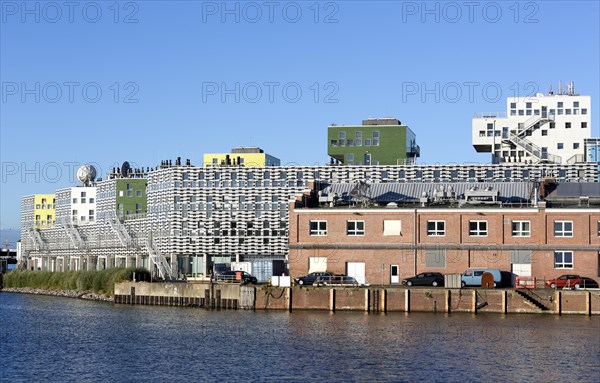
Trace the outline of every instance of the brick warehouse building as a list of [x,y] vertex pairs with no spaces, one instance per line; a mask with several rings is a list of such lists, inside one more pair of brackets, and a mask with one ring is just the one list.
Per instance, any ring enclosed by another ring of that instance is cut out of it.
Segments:
[[492,203],[486,206],[464,203],[459,207],[449,203],[427,203],[401,206],[374,204],[374,206],[296,207],[290,213],[289,266],[291,275],[300,276],[312,271],[326,271],[353,276],[360,282],[371,284],[393,284],[419,273],[435,271],[445,274],[463,273],[467,268],[494,268],[520,275],[534,276],[540,281],[557,277],[562,274],[576,274],[600,280],[600,211],[595,198],[593,203],[568,205],[557,200],[553,203],[544,201],[537,202],[535,207],[528,204]]

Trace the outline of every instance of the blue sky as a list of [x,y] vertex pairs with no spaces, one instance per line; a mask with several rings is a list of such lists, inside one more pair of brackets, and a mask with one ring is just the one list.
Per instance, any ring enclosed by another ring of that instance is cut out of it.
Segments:
[[[326,164],[326,127],[330,124],[356,124],[368,117],[394,116],[411,127],[421,148],[420,163],[489,163],[489,155],[477,154],[471,146],[471,119],[475,111],[505,111],[505,97],[530,94],[533,86],[545,93],[550,83],[574,81],[577,92],[592,96],[592,112],[599,109],[599,6],[597,1],[482,2],[373,2],[351,1],[327,2],[247,2],[155,1],[107,2],[26,2],[1,0],[0,5],[0,77],[2,88],[0,111],[2,177],[0,187],[1,229],[18,228],[21,195],[49,192],[75,184],[73,170],[78,164],[95,163],[102,175],[126,160],[143,167],[154,167],[163,159],[180,157],[200,166],[204,152],[223,152],[240,145],[256,145],[282,160],[282,164]],[[592,135],[600,136],[598,126],[592,119]]]

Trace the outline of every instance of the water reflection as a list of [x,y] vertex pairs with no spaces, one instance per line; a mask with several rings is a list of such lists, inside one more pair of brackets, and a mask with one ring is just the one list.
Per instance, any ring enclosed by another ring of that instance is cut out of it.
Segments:
[[0,298],[0,344],[4,357],[0,375],[0,381],[134,381],[174,380],[179,381],[222,381],[248,379],[260,381],[474,381],[548,381],[569,380],[575,377],[582,381],[595,381],[600,374],[598,358],[600,351],[600,317],[567,316],[436,314],[401,313],[373,314],[350,312],[284,312],[208,311],[198,309],[116,305],[61,298],[1,293]]

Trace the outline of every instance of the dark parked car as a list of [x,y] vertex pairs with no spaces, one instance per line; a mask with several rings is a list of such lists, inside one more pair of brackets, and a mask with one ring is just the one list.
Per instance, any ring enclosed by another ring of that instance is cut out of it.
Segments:
[[424,273],[421,273],[413,277],[404,279],[402,282],[403,285],[412,286],[433,286],[435,287],[440,286],[444,286],[444,277],[442,273],[436,272],[428,272]]
[[299,285],[313,285],[315,281],[316,281],[318,277],[320,280],[325,280],[334,276],[332,273],[328,272],[312,272],[305,276],[297,278],[295,278],[296,283]]
[[599,288],[599,284],[594,279],[586,277],[582,277],[582,282],[579,288]]
[[216,280],[218,281],[225,282],[247,284],[249,283],[256,284],[258,279],[254,276],[244,271],[238,271],[228,270],[230,271],[225,271],[220,274],[218,274]]
[[545,282],[545,286],[552,288],[561,288],[568,287],[577,289],[582,285],[583,279],[578,275],[562,275],[555,279],[549,280]]

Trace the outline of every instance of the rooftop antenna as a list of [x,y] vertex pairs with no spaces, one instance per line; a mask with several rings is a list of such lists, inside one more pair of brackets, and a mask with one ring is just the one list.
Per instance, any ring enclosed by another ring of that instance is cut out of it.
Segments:
[[549,94],[549,95],[553,95],[554,94],[553,92],[552,83],[550,83]]
[[562,83],[559,79],[559,95],[562,95],[563,93]]

